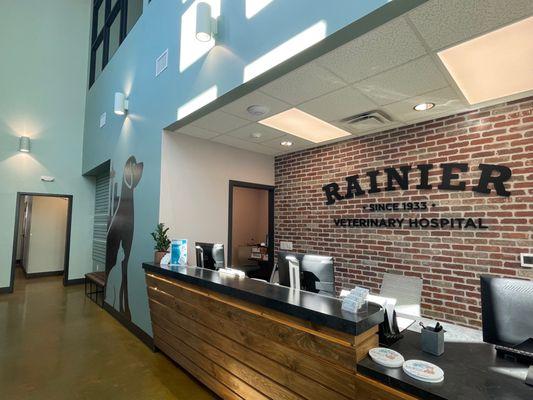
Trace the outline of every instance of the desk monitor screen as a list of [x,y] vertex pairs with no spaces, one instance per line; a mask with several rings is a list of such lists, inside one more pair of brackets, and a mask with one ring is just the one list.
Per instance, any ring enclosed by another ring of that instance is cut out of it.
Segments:
[[300,261],[301,257],[294,253],[282,252],[278,252],[278,265],[279,283],[280,285],[290,287],[290,282],[289,263],[287,259],[288,256],[296,257]]
[[533,282],[523,280],[482,276],[481,285],[483,340],[488,343],[506,347],[516,347],[533,338]]
[[224,267],[224,245],[222,244],[204,243],[196,242],[196,248],[197,266],[208,269],[217,270]]
[[278,252],[278,264],[279,284],[290,287],[289,264],[287,257],[292,256],[298,260],[301,274],[301,288],[307,291],[334,294],[334,279],[333,258],[329,256],[325,256],[306,254],[300,254],[285,252]]
[[334,286],[334,274],[333,259],[331,256],[311,255],[305,254],[302,258],[301,264],[302,278],[302,284],[305,288],[305,290],[317,293],[319,293],[335,295]]

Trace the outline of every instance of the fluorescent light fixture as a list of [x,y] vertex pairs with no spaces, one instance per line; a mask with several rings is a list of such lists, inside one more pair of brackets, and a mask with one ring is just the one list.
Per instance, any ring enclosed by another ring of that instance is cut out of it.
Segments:
[[264,125],[276,129],[315,143],[318,143],[351,135],[349,133],[326,122],[316,117],[295,108],[287,110],[260,121],[258,122]]
[[433,103],[419,103],[413,107],[414,110],[419,111],[426,111],[435,107],[435,104]]
[[286,147],[289,147],[293,145],[294,144],[290,141],[283,141],[279,144]]
[[129,103],[124,94],[119,92],[115,92],[114,105],[114,113],[118,115],[124,115],[128,111]]
[[211,5],[205,2],[201,2],[197,4],[196,15],[196,37],[198,41],[203,42],[209,42],[212,38],[216,36],[217,32],[217,21],[212,15]]
[[29,153],[31,150],[31,139],[27,136],[21,136],[19,139],[19,151],[22,152]]
[[437,54],[470,104],[480,103],[531,90],[533,89],[533,16],[442,51]]

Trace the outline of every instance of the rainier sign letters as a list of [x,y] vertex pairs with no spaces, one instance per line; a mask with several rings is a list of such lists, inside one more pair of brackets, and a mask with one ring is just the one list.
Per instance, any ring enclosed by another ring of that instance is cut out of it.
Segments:
[[[366,172],[366,175],[369,179],[369,187],[363,189],[358,175],[349,176],[345,178],[345,190],[342,194],[339,184],[333,182],[322,187],[326,197],[326,205],[331,205],[338,201],[364,195],[366,193],[377,193],[383,191],[406,190],[410,189],[427,190],[435,189],[453,191],[463,191],[467,190],[465,182],[460,180],[460,174],[470,171],[467,163],[445,163],[440,165],[442,172],[440,176],[440,183],[436,186],[429,183],[430,171],[434,169],[434,164],[422,164],[416,166],[418,180],[413,183],[411,166],[401,166],[397,168],[385,168],[383,172],[386,178],[386,184],[382,189],[378,184],[378,177],[383,173],[378,170]],[[512,174],[510,168],[501,165],[485,164],[479,164],[478,168],[481,172],[480,178],[475,185],[471,187],[472,191],[489,195],[493,189],[497,195],[507,197],[511,194],[505,187],[505,182],[511,178]]]

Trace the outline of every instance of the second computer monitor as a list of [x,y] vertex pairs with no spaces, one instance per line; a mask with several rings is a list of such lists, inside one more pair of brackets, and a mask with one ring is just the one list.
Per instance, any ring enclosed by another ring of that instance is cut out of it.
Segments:
[[225,267],[224,250],[224,245],[219,243],[208,243],[196,242],[196,250],[197,266],[200,267],[215,270]]
[[278,252],[278,266],[279,284],[285,286],[290,286],[290,273],[288,257],[293,257],[297,259],[299,264],[301,277],[301,289],[308,291],[334,295],[334,275],[333,258],[329,256],[314,255],[308,254],[301,254],[286,252]]
[[300,266],[302,275],[302,284],[305,288],[305,290],[313,292],[333,295],[335,294],[334,285],[334,272],[333,259],[331,256],[311,255],[305,254],[302,258]]

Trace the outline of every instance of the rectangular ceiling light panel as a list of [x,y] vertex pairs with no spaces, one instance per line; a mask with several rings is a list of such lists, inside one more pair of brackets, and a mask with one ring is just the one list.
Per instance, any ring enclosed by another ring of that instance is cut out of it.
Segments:
[[480,103],[527,91],[533,90],[533,16],[439,52],[438,55],[464,95],[470,104]]
[[296,108],[293,108],[260,121],[258,122],[264,125],[282,131],[314,143],[318,143],[351,135],[347,132],[320,119]]

